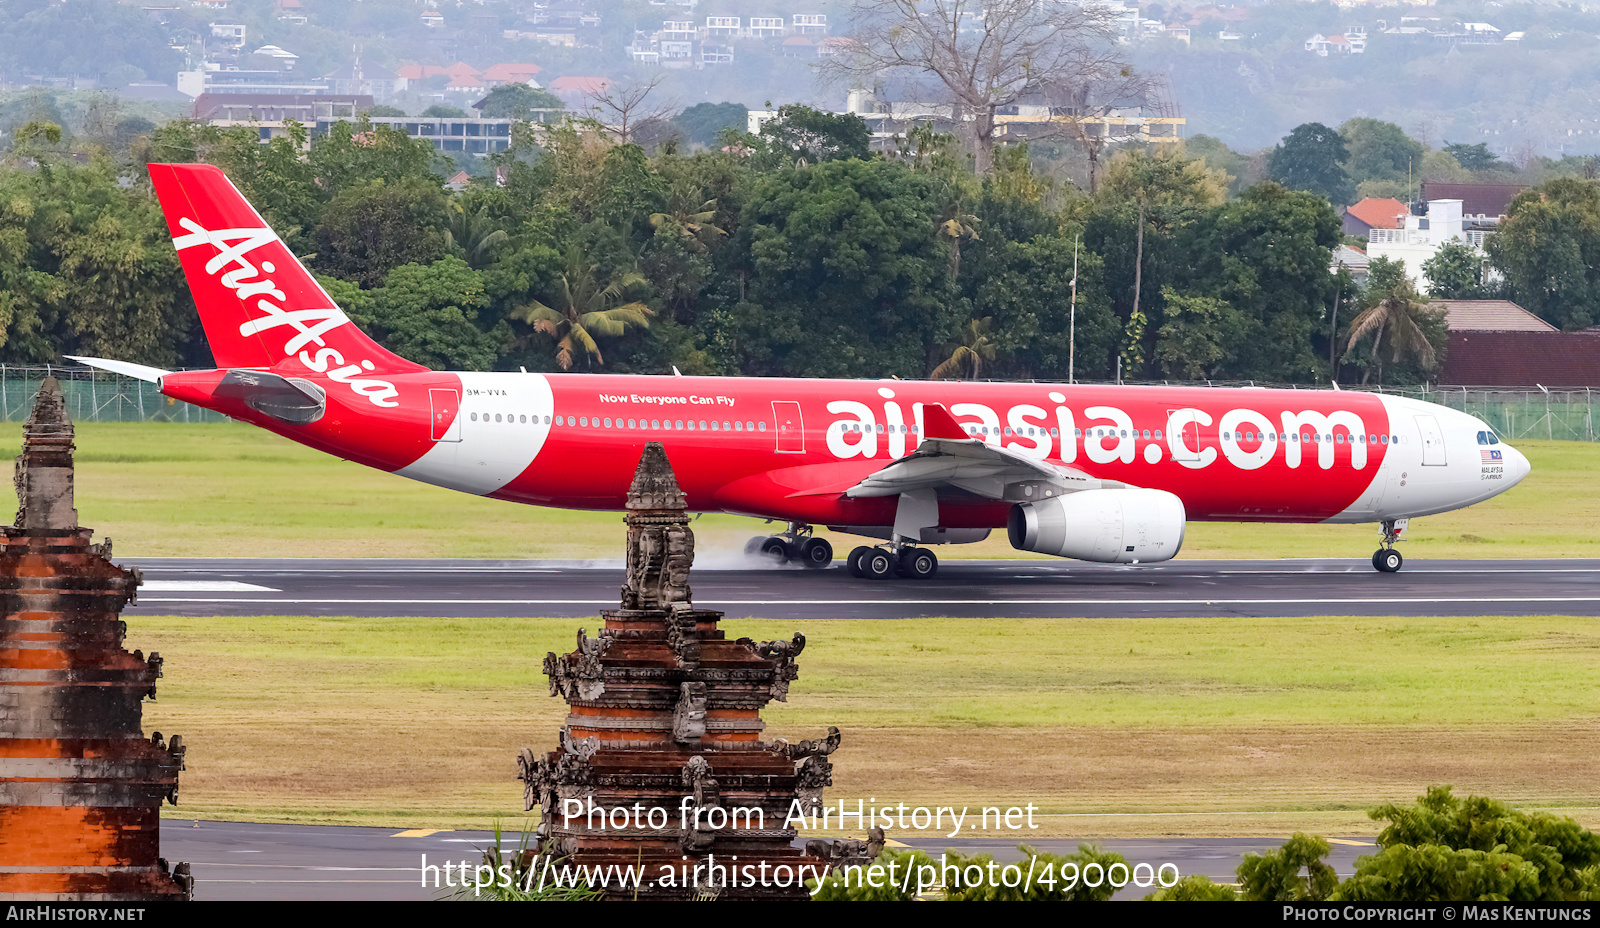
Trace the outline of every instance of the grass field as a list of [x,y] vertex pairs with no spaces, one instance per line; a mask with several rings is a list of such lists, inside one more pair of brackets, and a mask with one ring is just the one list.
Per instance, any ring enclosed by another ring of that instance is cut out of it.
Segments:
[[[620,514],[545,509],[496,501],[424,485],[315,452],[264,431],[240,424],[90,423],[78,425],[78,504],[83,523],[114,539],[119,556],[316,556],[330,553],[368,557],[619,558],[623,531]],[[1403,549],[1408,558],[1600,556],[1600,497],[1592,483],[1600,468],[1600,443],[1529,442],[1519,444],[1533,462],[1533,475],[1508,493],[1470,509],[1414,521]],[[1347,557],[1364,560],[1378,544],[1376,526],[1190,524],[1182,557]],[[764,526],[756,520],[710,513],[694,524],[702,553],[735,552]],[[943,549],[946,557],[1016,557],[1001,531],[982,544]],[[839,552],[858,542],[840,535],[833,540]]]
[[[1343,835],[1376,833],[1362,811],[1379,800],[1408,800],[1438,782],[1600,825],[1600,708],[1600,631],[1591,618],[1525,618],[920,620],[892,622],[813,621],[788,704],[773,703],[764,714],[768,737],[811,738],[837,724],[845,733],[828,799],[980,806],[1039,804],[1046,828],[1034,836],[1277,835],[1300,829]],[[514,757],[523,746],[553,750],[565,706],[550,697],[539,665],[546,650],[570,651],[577,622],[565,619],[139,618],[128,643],[168,657],[158,702],[146,704],[144,729],[183,734],[190,747],[177,817],[358,823],[413,827],[487,827],[494,819],[523,820]],[[731,636],[788,637],[794,624],[742,620],[724,625]]]

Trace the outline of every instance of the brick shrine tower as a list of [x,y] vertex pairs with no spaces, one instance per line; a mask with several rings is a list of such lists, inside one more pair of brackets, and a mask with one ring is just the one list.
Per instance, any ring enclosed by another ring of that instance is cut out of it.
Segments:
[[829,756],[841,743],[836,727],[824,738],[797,744],[763,742],[760,710],[773,698],[784,702],[806,639],[798,633],[790,641],[728,641],[716,626],[723,613],[693,608],[687,579],[694,552],[684,497],[660,443],[646,445],[627,498],[627,579],[620,609],[603,611],[604,628],[594,640],[578,630],[576,651],[544,659],[552,696],[561,695],[570,707],[557,750],[539,755],[525,748],[518,760],[527,809],[541,808],[540,852],[568,858],[570,866],[643,867],[643,888],[608,889],[607,899],[808,899],[808,894],[799,873],[820,877],[832,865],[877,854],[882,846],[881,832],[868,842],[809,842],[804,850],[792,846],[797,832],[784,824],[796,800],[807,810],[821,801],[822,788],[832,784]]
[[142,733],[141,701],[155,695],[163,659],[122,648],[126,625],[118,614],[136,596],[139,572],[111,564],[111,543],[91,544],[92,529],[79,527],[73,494],[73,430],[57,380],[45,378],[28,421],[14,476],[20,503],[16,521],[0,538],[0,901],[142,901],[190,898],[193,882],[186,863],[171,871],[159,855],[159,808],[163,799],[175,802],[185,749],[178,735],[166,744],[159,732],[147,740]]

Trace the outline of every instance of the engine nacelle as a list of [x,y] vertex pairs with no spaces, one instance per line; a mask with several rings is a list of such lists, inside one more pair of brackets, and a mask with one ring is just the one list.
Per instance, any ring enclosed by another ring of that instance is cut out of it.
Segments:
[[1021,503],[1012,508],[1007,525],[1011,545],[1020,550],[1090,561],[1113,563],[1152,562],[1168,560],[1178,553],[1184,538],[1186,515],[1182,501],[1171,492],[1133,488],[1085,490],[1035,502]]

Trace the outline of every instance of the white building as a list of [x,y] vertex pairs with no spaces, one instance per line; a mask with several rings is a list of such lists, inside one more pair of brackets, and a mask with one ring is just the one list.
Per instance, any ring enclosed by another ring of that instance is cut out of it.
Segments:
[[1464,230],[1461,199],[1441,199],[1429,201],[1427,217],[1411,215],[1405,217],[1405,228],[1388,229],[1376,227],[1368,231],[1369,245],[1367,252],[1369,258],[1381,257],[1402,262],[1409,277],[1425,292],[1428,282],[1422,265],[1434,256],[1442,246],[1452,239],[1461,240],[1481,252],[1488,232]]

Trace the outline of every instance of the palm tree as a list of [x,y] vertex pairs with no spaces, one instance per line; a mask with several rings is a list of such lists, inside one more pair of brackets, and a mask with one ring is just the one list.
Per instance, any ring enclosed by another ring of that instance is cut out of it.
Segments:
[[711,223],[716,217],[717,201],[713,199],[700,201],[703,192],[697,185],[680,184],[673,187],[666,212],[652,214],[648,220],[659,235],[676,233],[689,252],[704,253],[709,243],[728,233]]
[[561,276],[553,307],[535,300],[511,313],[510,318],[531,323],[535,330],[549,335],[557,341],[556,361],[562,370],[570,370],[580,355],[597,365],[605,363],[595,339],[624,335],[630,326],[647,328],[653,312],[645,303],[637,301],[615,306],[632,287],[646,285],[648,280],[635,271],[629,271],[603,287],[598,280],[595,267],[577,247],[568,251],[566,269]]
[[932,371],[930,378],[935,380],[952,379],[977,380],[983,361],[993,361],[997,352],[990,335],[991,317],[970,320],[962,335],[962,343],[956,347],[948,359],[939,365]]
[[[1385,351],[1391,362],[1398,362],[1408,356],[1415,357],[1425,370],[1435,368],[1437,360],[1436,352],[1419,322],[1419,317],[1425,310],[1427,298],[1419,294],[1405,272],[1404,265],[1379,258],[1374,260],[1369,272],[1369,287],[1363,299],[1364,308],[1351,323],[1347,351],[1368,334],[1373,335],[1373,357],[1378,369],[1378,382],[1382,383]],[[1361,383],[1366,384],[1371,372],[1369,368]]]
[[498,227],[495,221],[488,214],[488,206],[484,205],[475,214],[468,214],[459,201],[451,200],[447,225],[443,233],[446,249],[453,252],[459,247],[469,266],[478,270],[486,265],[494,247],[508,240],[508,233]]

